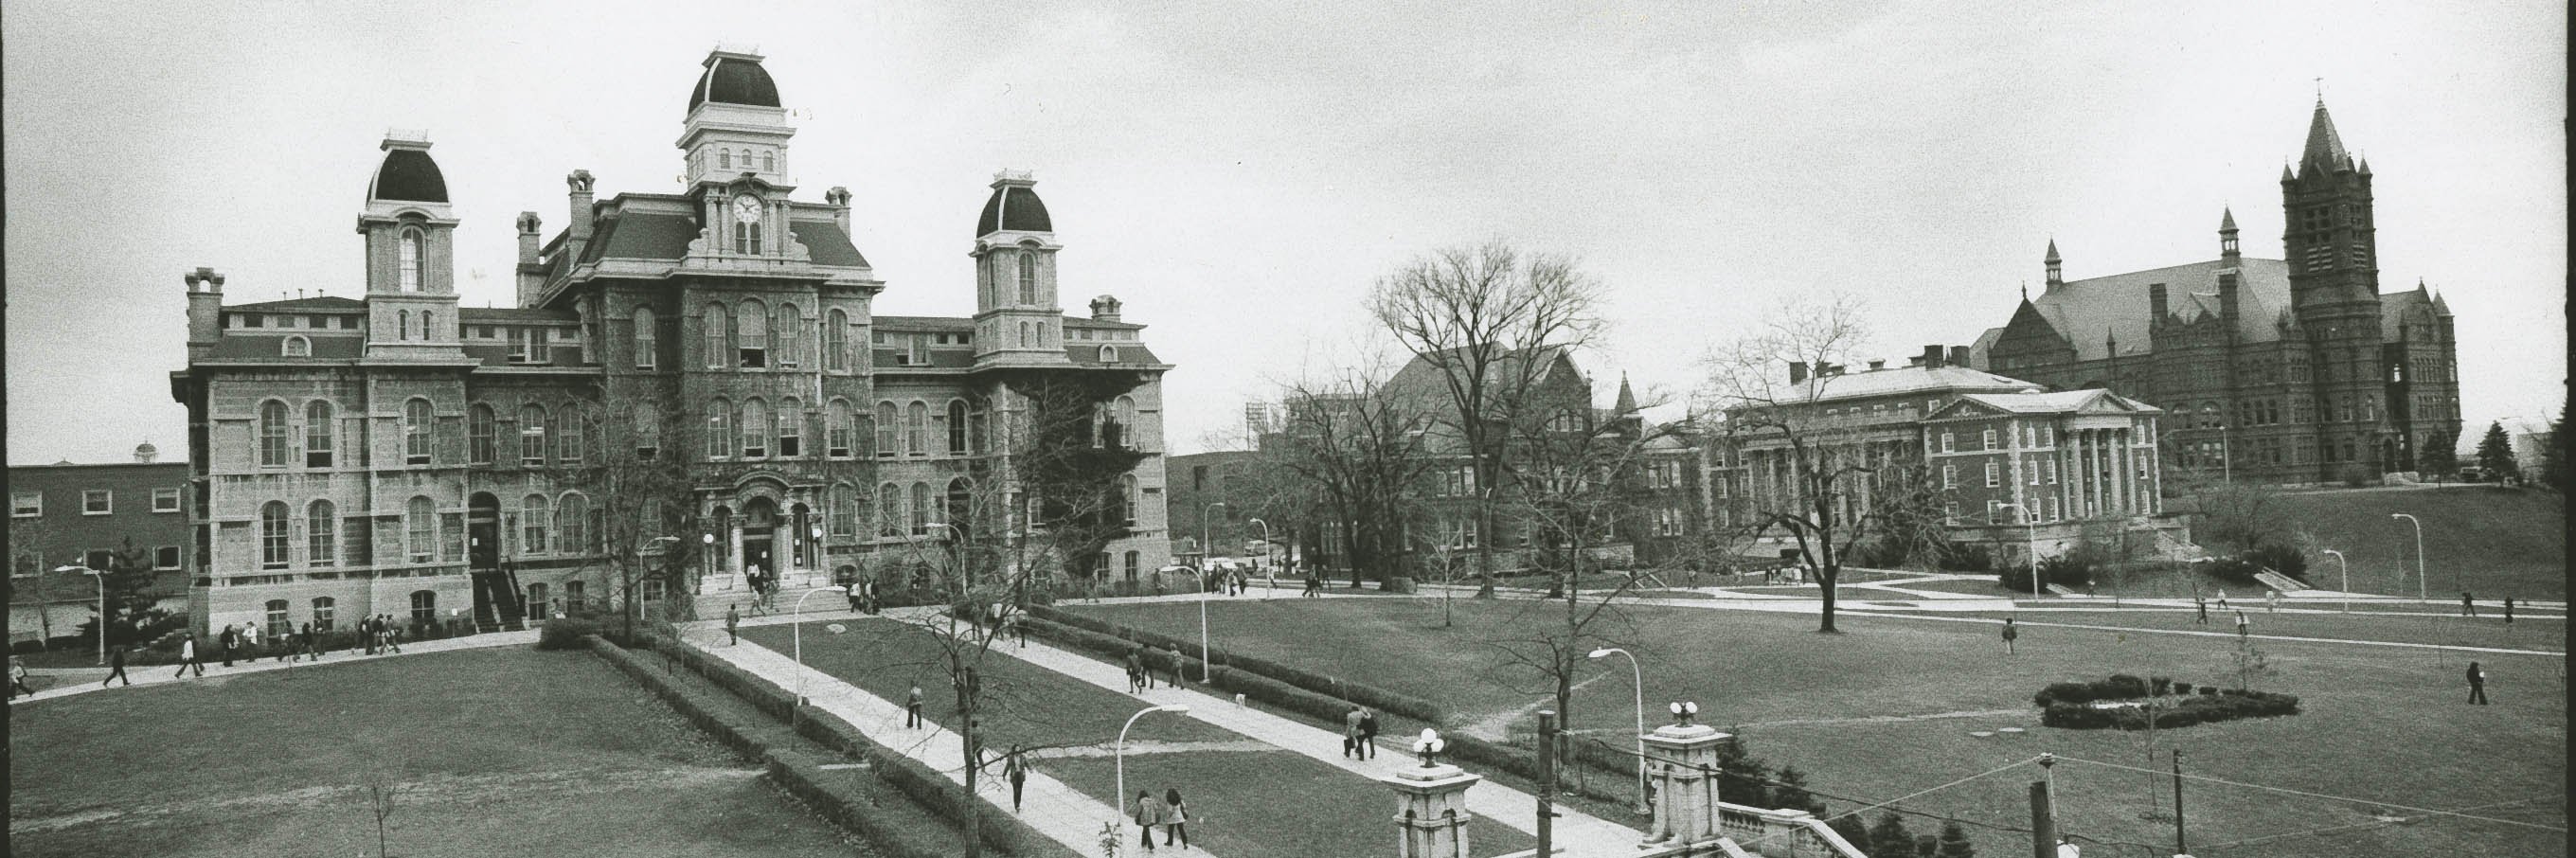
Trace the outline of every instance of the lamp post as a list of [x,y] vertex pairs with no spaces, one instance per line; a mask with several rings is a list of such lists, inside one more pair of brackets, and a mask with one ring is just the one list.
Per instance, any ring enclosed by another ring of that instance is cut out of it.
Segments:
[[[1274,546],[1271,540],[1267,524],[1261,518],[1251,518],[1248,522],[1261,526],[1263,535],[1263,552],[1260,560],[1268,560]],[[1265,570],[1265,576],[1270,586],[1265,592],[1265,600],[1271,596],[1268,590],[1275,590],[1275,564],[1269,564],[1272,568]]]
[[66,565],[53,570],[58,573],[78,572],[92,577],[98,588],[98,663],[103,666],[105,662],[105,642],[108,631],[109,618],[106,609],[104,586],[104,573],[82,565]]
[[2343,613],[2350,613],[2350,599],[2348,562],[2339,551],[2332,549],[2326,549],[2322,552],[2331,556],[2338,562],[2338,566],[2341,573],[2341,588],[2343,592]]
[[798,706],[804,706],[806,699],[801,691],[804,675],[801,656],[801,608],[805,599],[822,592],[847,593],[846,589],[838,586],[824,588],[809,589],[794,602],[791,609],[791,622],[794,658],[798,668],[797,677],[796,701]]
[[1218,506],[1229,506],[1224,502],[1212,502],[1202,506],[1202,561],[1198,584],[1200,591],[1199,609],[1201,624],[1201,639],[1202,684],[1210,683],[1212,669],[1209,657],[1210,638],[1207,611],[1208,586],[1205,569],[1213,559],[1213,545],[1208,540],[1211,522],[1209,511]]
[[2428,601],[2422,530],[2420,521],[2410,514],[2398,513],[2392,514],[2392,518],[2408,520],[2413,527],[2418,559],[2419,601]]
[[1422,767],[1429,768],[1437,766],[1436,757],[1445,747],[1445,741],[1440,737],[1435,729],[1426,727],[1412,746]]
[[824,562],[823,540],[825,536],[825,529],[818,523],[809,528],[810,539],[806,560],[810,579],[810,573],[823,570]]
[[[706,558],[708,563],[712,564],[715,558],[714,549],[716,542],[716,536],[712,531],[702,534],[701,540],[703,548],[702,555]],[[703,575],[700,582],[703,587]],[[713,571],[711,567],[708,571]]]
[[2043,598],[2043,583],[2040,575],[2039,562],[2036,551],[2035,526],[2036,520],[2030,509],[2017,503],[2001,503],[1997,508],[2012,508],[2017,510],[2026,521],[2028,550],[2034,598]]
[[1123,745],[1125,736],[1134,723],[1145,714],[1157,712],[1188,713],[1191,707],[1184,704],[1167,704],[1148,707],[1133,714],[1124,724],[1113,747],[1114,787],[1112,806],[1119,814],[1117,822],[1122,833],[1125,810],[1123,769]]
[[1632,653],[1617,647],[1595,649],[1590,652],[1588,658],[1599,659],[1614,653],[1627,657],[1632,667],[1632,689],[1635,693],[1637,750],[1637,785],[1638,789],[1636,811],[1641,815],[1652,814],[1647,802],[1647,774],[1643,741],[1642,672],[1638,662]]

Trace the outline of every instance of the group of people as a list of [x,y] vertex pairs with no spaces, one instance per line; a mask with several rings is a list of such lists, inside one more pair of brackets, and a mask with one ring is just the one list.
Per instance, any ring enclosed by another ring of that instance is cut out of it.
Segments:
[[848,585],[847,592],[851,613],[875,615],[882,611],[882,603],[877,586],[873,581],[859,580]]
[[1170,686],[1179,687],[1182,683],[1183,658],[1180,653],[1156,647],[1129,647],[1124,658],[1130,693],[1138,693],[1153,688],[1157,670]]
[[765,613],[775,613],[775,598],[781,583],[776,574],[765,570],[757,565],[753,565],[746,570],[745,581],[753,596],[753,612],[755,616]]
[[1137,794],[1134,806],[1133,818],[1141,830],[1141,843],[1148,852],[1155,849],[1153,834],[1155,826],[1162,826],[1165,834],[1164,846],[1174,845],[1175,839],[1183,849],[1190,847],[1186,826],[1191,817],[1182,794],[1175,788],[1166,790],[1161,798],[1157,799],[1150,790],[1142,790]]
[[1379,731],[1379,721],[1375,711],[1363,706],[1350,709],[1344,716],[1344,738],[1342,750],[1345,758],[1371,759],[1375,757],[1375,739]]

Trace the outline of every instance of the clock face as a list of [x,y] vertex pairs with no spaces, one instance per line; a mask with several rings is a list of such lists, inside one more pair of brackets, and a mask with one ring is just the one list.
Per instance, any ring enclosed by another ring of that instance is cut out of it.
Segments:
[[752,223],[758,221],[763,209],[763,204],[758,198],[745,196],[736,199],[733,206],[734,217],[739,223]]

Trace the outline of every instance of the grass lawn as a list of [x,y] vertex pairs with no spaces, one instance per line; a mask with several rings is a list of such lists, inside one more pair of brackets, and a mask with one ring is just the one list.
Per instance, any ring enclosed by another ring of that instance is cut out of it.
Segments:
[[[2503,648],[2564,653],[2568,628],[2564,619],[2518,621],[2509,630],[2499,618],[2365,614],[2266,613],[2258,607],[2244,611],[2253,634]],[[2144,630],[2215,631],[2233,633],[2233,613],[2211,609],[2208,625],[2195,624],[2193,610],[2170,608],[2086,611],[2049,610],[2012,613],[2022,623],[2056,623],[2105,626]],[[1941,616],[2001,619],[2005,612],[1941,612]],[[2037,639],[2032,636],[2056,632],[2028,631],[2023,634],[2024,643]],[[1990,638],[1997,630],[1987,627]]]
[[[2321,546],[2340,550],[2352,563],[2351,576],[2356,592],[2415,593],[2416,530],[2405,521],[2391,519],[2393,513],[2409,513],[2421,520],[2424,559],[2433,596],[2455,598],[2463,587],[2483,598],[2567,599],[2568,587],[2565,516],[2560,497],[2543,490],[2478,486],[2445,488],[2320,491],[2281,494],[2274,503],[2294,530],[2312,534]],[[2333,577],[2331,560],[2312,560],[2311,569]]]
[[[1092,797],[1132,810],[1133,795],[1149,789],[1159,798],[1168,788],[1180,789],[1194,820],[1187,826],[1193,844],[1210,853],[1251,858],[1303,858],[1307,856],[1362,856],[1387,854],[1397,842],[1390,789],[1319,761],[1286,751],[1196,752],[1127,755],[1127,801],[1112,801],[1114,763],[1106,757],[1069,757],[1041,760],[1040,768]],[[1469,821],[1468,838],[1474,856],[1491,856],[1534,848],[1534,837],[1479,816]],[[1137,854],[1132,819],[1127,826],[1127,854]]]
[[[1846,617],[1840,636],[1817,636],[1812,616],[1645,606],[1633,609],[1624,636],[1644,658],[1648,701],[1697,700],[1708,723],[1734,726],[1754,755],[1805,769],[1818,792],[1873,800],[1895,797],[2047,752],[2132,766],[2144,761],[2143,734],[2040,728],[2029,697],[2048,682],[2097,678],[2118,672],[2224,685],[2233,647],[2229,639],[2064,629],[2033,630],[2018,656],[2004,658],[1993,625],[1875,617]],[[2483,655],[2496,706],[2464,706],[2463,657],[2443,652],[2270,641],[2262,645],[2279,672],[2258,687],[2302,696],[2302,715],[2161,731],[2159,747],[2184,747],[2188,772],[2238,781],[2424,807],[2455,808],[2542,799],[2494,813],[2565,827],[2566,709],[2559,656]],[[1282,601],[1211,605],[1218,644],[1438,700],[1466,721],[1521,726],[1544,694],[1536,677],[1510,675],[1487,642],[1537,602],[1457,603],[1458,626],[1441,629],[1437,609],[1407,600]],[[2354,805],[2207,784],[2185,787],[2194,854],[2314,856],[2421,854],[2559,855],[2568,849],[2565,834],[2489,823],[2442,819],[2224,848],[2231,841],[2371,821]],[[2077,832],[2108,841],[2170,844],[2170,823],[2139,819],[2153,802],[2170,802],[2145,776],[2067,762],[2057,767],[2061,817]],[[2026,783],[2039,775],[2029,767],[1908,801],[1908,807],[1999,825],[2027,824]],[[1613,742],[1624,740],[1632,703],[1627,674],[1612,658],[1575,693],[1572,724]],[[1130,605],[1079,609],[1169,633],[1196,632],[1194,606]],[[1972,831],[1982,852],[2018,851],[2004,834]],[[2018,738],[1973,738],[1968,732],[2009,726],[2030,730]]]
[[376,855],[374,822],[360,788],[372,768],[399,765],[400,799],[388,822],[391,851],[407,856],[477,856],[507,854],[639,854],[689,856],[869,854],[764,782],[757,768],[737,759],[595,656],[582,652],[493,649],[419,655],[95,693],[11,708],[9,737],[11,853],[26,856],[236,856],[288,849],[299,854]]

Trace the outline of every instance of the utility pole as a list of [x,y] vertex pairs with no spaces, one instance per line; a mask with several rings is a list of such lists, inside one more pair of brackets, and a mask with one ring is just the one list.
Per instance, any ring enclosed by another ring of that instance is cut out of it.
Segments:
[[2043,754],[2040,761],[2044,774],[2043,779],[2031,782],[2029,789],[2032,810],[2033,858],[2054,858],[2057,836],[2053,805],[2053,755]]
[[2177,855],[2187,855],[2188,851],[2185,836],[2182,796],[2183,779],[2181,767],[2181,753],[2178,748],[2172,751],[2173,784],[2175,809],[2174,820],[2175,851]]
[[1538,713],[1538,736],[1539,776],[1536,791],[1537,808],[1536,823],[1537,855],[1545,856],[1553,854],[1553,787],[1555,780],[1554,753],[1557,729],[1557,713],[1550,709],[1540,709]]

